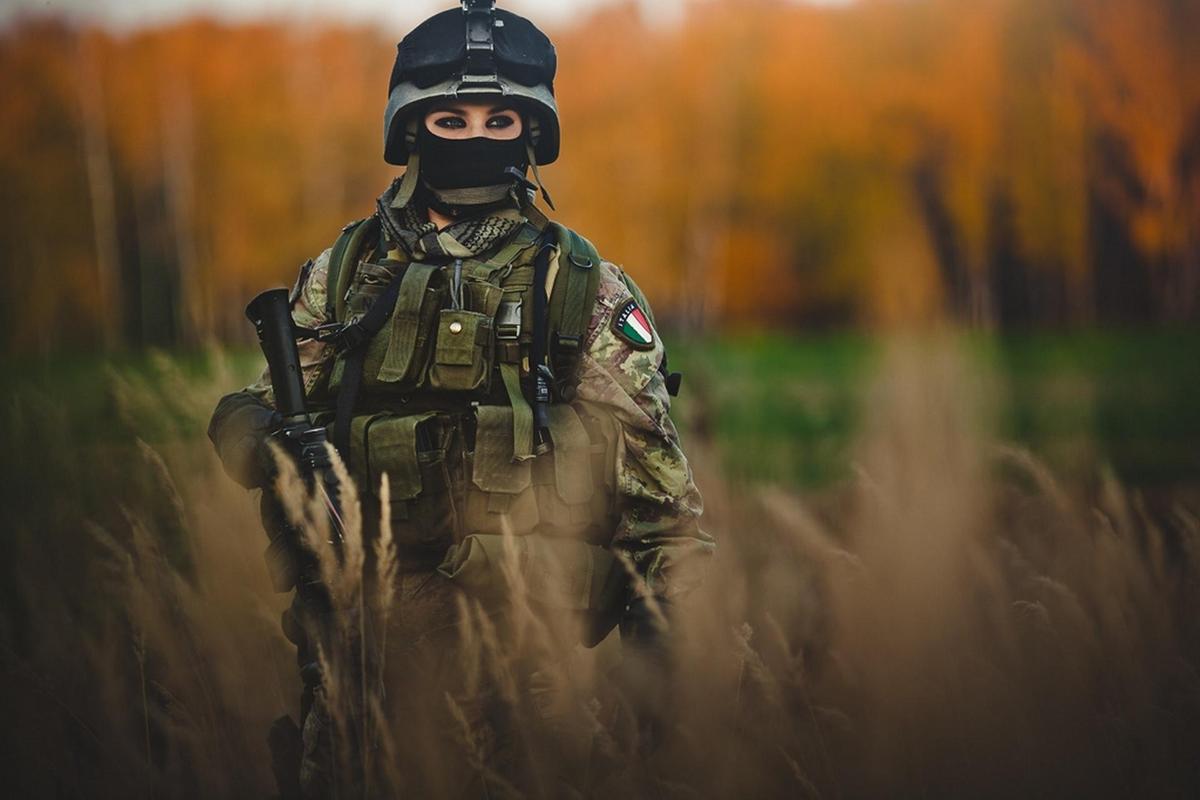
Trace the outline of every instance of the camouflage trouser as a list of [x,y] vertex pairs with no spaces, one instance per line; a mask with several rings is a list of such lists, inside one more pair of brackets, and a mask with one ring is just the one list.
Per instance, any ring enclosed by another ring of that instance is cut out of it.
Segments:
[[[343,709],[364,707],[361,702],[338,703],[325,687],[317,686],[302,732],[301,788],[305,798],[380,796],[406,796],[459,798],[558,795],[553,786],[563,775],[578,772],[587,758],[589,726],[577,703],[567,698],[544,661],[508,659],[500,669],[483,657],[489,647],[472,644],[461,616],[464,608],[457,588],[433,571],[400,575],[385,644],[367,649],[383,654],[383,666],[369,656],[367,672],[382,676],[382,680],[367,680],[366,705],[376,709],[385,731],[367,731]],[[503,619],[495,618],[492,648],[511,634]]]

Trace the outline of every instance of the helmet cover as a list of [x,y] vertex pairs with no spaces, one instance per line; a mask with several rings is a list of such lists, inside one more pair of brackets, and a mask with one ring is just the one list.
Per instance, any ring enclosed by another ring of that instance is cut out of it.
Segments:
[[385,161],[403,166],[414,143],[408,125],[413,114],[437,100],[463,98],[472,95],[502,95],[525,113],[538,164],[553,163],[559,151],[559,120],[552,87],[558,60],[552,43],[531,21],[507,11],[493,8],[492,1],[465,0],[463,9],[453,9],[434,15],[413,29],[400,43],[389,83],[389,100],[385,114]]

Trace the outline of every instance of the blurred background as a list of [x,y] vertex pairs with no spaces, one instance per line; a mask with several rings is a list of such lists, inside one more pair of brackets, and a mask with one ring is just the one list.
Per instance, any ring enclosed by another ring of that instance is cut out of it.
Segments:
[[[837,395],[822,407],[817,395],[775,401],[794,428],[822,428],[836,440],[849,408],[840,376],[853,372],[864,349],[854,335],[951,321],[968,330],[1003,334],[1001,351],[1019,378],[1010,429],[1027,437],[1049,436],[1048,426],[1095,429],[1137,475],[1200,474],[1195,331],[1200,299],[1200,8],[1185,0],[665,1],[513,2],[549,30],[559,51],[564,157],[545,172],[565,222],[582,231],[643,284],[669,337],[682,332],[679,361],[697,334],[727,342],[787,333],[776,351],[755,345],[724,354],[750,372],[778,372]],[[381,158],[382,107],[396,40],[441,3],[185,0],[95,3],[16,0],[0,16],[0,249],[6,283],[0,350],[25,365],[75,355],[251,344],[242,305],[262,287],[291,283],[299,264],[328,247],[343,224],[365,215],[395,172]],[[1030,394],[1035,384],[1048,391],[1060,418]],[[782,464],[793,473],[821,472],[820,464]]]
[[[1199,779],[1200,727],[1200,233],[1200,4],[1192,0],[514,0],[500,5],[532,17],[557,44],[564,151],[544,173],[562,221],[586,235],[646,289],[684,388],[673,410],[707,504],[706,525],[723,543],[709,594],[708,653],[737,653],[701,681],[705,710],[737,674],[737,702],[712,717],[709,742],[738,730],[740,767],[683,754],[691,774],[733,796],[1003,796],[997,785],[1041,795],[1184,796]],[[253,503],[222,476],[202,433],[216,398],[245,384],[262,368],[243,306],[262,288],[292,284],[300,265],[330,245],[346,222],[366,216],[396,171],[382,163],[382,113],[396,42],[420,19],[453,3],[379,0],[9,0],[0,11],[0,348],[5,377],[4,479],[0,640],[7,685],[0,712],[28,724],[9,745],[27,756],[32,794],[86,795],[120,772],[139,789],[229,796],[268,786],[261,733],[297,687],[262,566]],[[97,699],[67,630],[86,638],[88,673],[115,675]],[[243,787],[204,765],[231,763],[252,776]]]

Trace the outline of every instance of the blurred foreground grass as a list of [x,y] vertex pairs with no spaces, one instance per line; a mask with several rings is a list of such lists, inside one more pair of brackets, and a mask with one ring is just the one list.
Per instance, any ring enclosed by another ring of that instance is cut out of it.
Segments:
[[[687,373],[676,414],[706,500],[705,524],[721,544],[708,579],[688,606],[679,656],[690,670],[676,687],[681,738],[654,766],[667,780],[652,792],[594,792],[581,782],[572,796],[806,797],[1183,796],[1200,781],[1200,627],[1194,610],[1200,597],[1199,333],[1159,332],[881,342],[850,336],[682,341],[670,335],[672,368]],[[297,711],[298,678],[277,620],[287,598],[272,593],[260,556],[264,544],[252,497],[221,475],[203,431],[217,397],[252,380],[261,361],[252,350],[9,363],[0,447],[11,456],[0,498],[0,697],[0,748],[18,768],[8,782],[18,797],[263,797],[272,791],[265,733],[278,714]],[[584,697],[604,697],[604,676],[586,669],[572,672]],[[425,735],[398,718],[392,733],[408,742]],[[618,747],[612,763],[640,763]]]
[[[965,344],[988,384],[995,435],[1028,447],[1061,473],[1079,478],[1106,464],[1123,483],[1142,487],[1200,480],[1200,330],[966,336]],[[861,427],[866,388],[875,368],[880,344],[859,334],[738,336],[692,340],[668,335],[671,368],[686,375],[674,415],[683,435],[710,438],[722,454],[724,475],[734,480],[816,490],[846,477],[851,470],[852,448]],[[42,396],[61,418],[62,439],[79,442],[115,441],[131,434],[127,426],[111,424],[115,417],[135,422],[137,435],[150,443],[202,435],[207,413],[218,396],[252,380],[262,365],[257,351],[244,349],[168,356],[161,353],[104,360],[90,357],[13,361],[5,365],[11,392],[34,402]],[[134,396],[145,408],[118,408]],[[113,382],[138,387],[136,392],[115,391]]]

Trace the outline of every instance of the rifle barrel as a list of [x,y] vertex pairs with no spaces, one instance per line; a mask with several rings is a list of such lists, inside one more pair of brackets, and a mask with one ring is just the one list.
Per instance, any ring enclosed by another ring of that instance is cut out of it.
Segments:
[[267,361],[275,397],[275,408],[285,420],[307,417],[306,400],[288,293],[287,289],[271,289],[256,296],[246,308],[246,316],[255,326],[261,346]]

